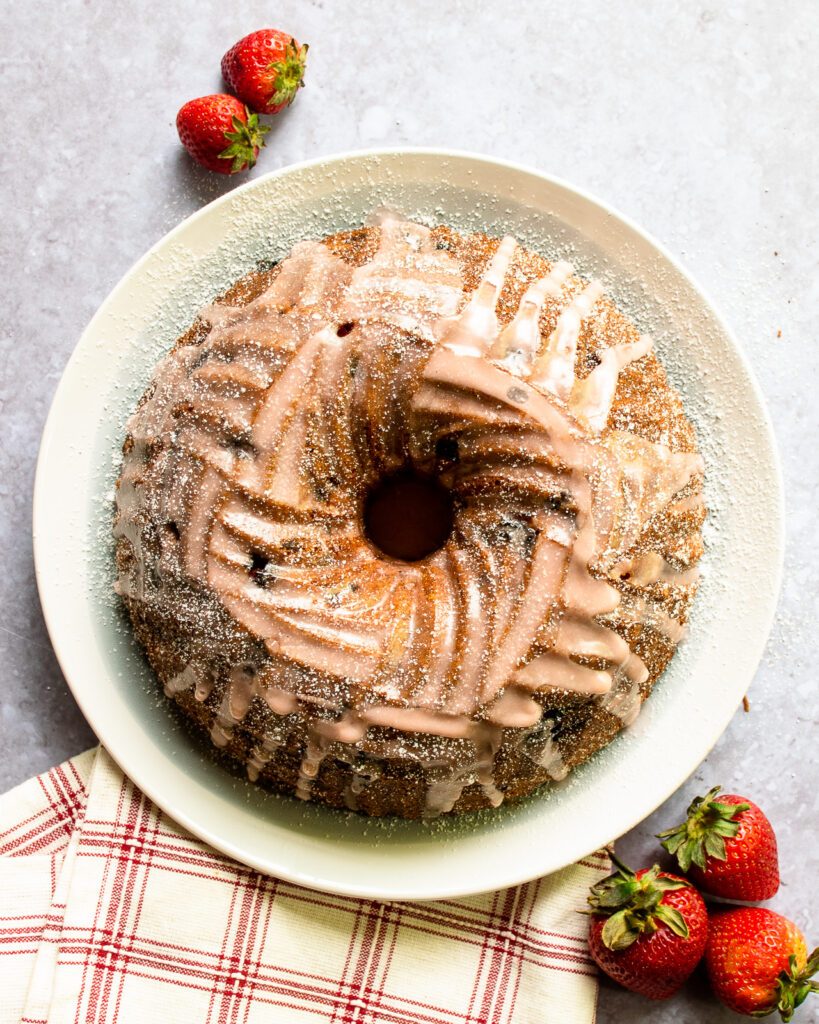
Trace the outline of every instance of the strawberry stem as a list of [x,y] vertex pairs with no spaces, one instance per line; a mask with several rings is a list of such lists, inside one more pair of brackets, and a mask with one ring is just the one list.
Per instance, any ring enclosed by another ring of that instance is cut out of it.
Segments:
[[309,47],[306,43],[297,48],[295,40],[290,40],[286,46],[284,56],[281,60],[272,62],[268,66],[271,85],[273,89],[268,105],[291,104],[299,88],[304,86],[304,76],[306,68],[306,58]]
[[693,864],[704,870],[708,856],[723,861],[727,859],[725,839],[735,837],[739,829],[738,816],[751,808],[748,803],[730,804],[714,800],[721,787],[716,785],[704,796],[695,798],[688,807],[686,820],[681,824],[657,834],[657,838],[662,839],[662,845],[677,861],[682,871],[687,872]]
[[652,934],[663,922],[674,934],[688,939],[689,931],[684,916],[677,910],[661,903],[665,892],[682,888],[688,885],[685,881],[661,876],[657,863],[639,877],[611,852],[610,856],[617,870],[591,887],[588,902],[594,914],[608,917],[600,935],[605,946],[613,951],[626,949],[643,934]]
[[233,159],[231,173],[236,173],[244,169],[254,167],[256,160],[256,150],[265,146],[264,136],[270,129],[266,126],[259,124],[258,115],[250,112],[245,106],[246,121],[242,121],[237,115],[232,116],[233,131],[225,131],[224,136],[229,145],[218,156],[223,159]]
[[802,1004],[811,993],[819,992],[819,983],[812,981],[812,977],[819,971],[819,947],[809,955],[805,966],[802,970],[798,969],[796,955],[791,955],[789,959],[789,968],[781,973],[777,982],[778,992],[776,1007],[783,1022],[791,1021],[795,1009]]

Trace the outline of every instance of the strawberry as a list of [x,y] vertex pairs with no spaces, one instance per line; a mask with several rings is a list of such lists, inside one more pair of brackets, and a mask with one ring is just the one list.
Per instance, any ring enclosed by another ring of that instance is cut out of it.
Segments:
[[819,948],[808,956],[804,935],[790,920],[766,908],[754,907],[737,907],[713,915],[710,921],[705,961],[712,988],[720,1000],[736,1012],[749,1016],[762,1017],[779,1010],[782,1021],[790,1021],[796,1008],[813,992],[819,991],[819,985],[809,979],[819,970]]
[[254,165],[260,149],[264,144],[264,135],[270,129],[259,124],[257,115],[249,112],[245,106],[234,97],[224,94],[216,94],[195,99],[184,104],[177,114],[177,130],[183,146],[196,161],[209,170],[225,174],[236,173]]
[[274,29],[261,29],[240,39],[222,58],[221,69],[225,82],[249,108],[259,113],[275,114],[292,102],[299,88],[303,86],[308,46],[299,44],[287,33]]
[[664,848],[676,858],[680,867],[701,890],[709,894],[730,899],[752,902],[771,898],[778,890],[780,882],[776,839],[770,822],[758,806],[745,798],[732,794],[724,794],[716,801],[720,787],[716,786],[703,797],[696,797],[689,806],[686,822],[658,834]]
[[618,871],[592,886],[588,902],[592,906],[589,936],[589,946],[592,957],[603,971],[624,987],[653,999],[664,999],[676,992],[692,972],[701,958],[707,941],[707,912],[701,896],[685,879],[660,871],[658,864],[635,873],[612,856]]

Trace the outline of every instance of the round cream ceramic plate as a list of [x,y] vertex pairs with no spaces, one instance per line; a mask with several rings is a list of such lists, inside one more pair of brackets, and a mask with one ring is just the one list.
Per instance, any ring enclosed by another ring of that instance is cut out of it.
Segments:
[[[775,607],[783,556],[781,486],[772,436],[760,395],[738,347],[701,292],[661,247],[615,211],[565,184],[519,166],[467,154],[413,150],[354,153],[298,165],[252,181],[207,206],[167,235],[122,279],[85,330],[61,380],[44,432],[35,487],[34,544],[38,582],[48,628],[66,678],[95,732],[124,770],[165,811],[209,844],[258,869],[318,889],[378,898],[441,898],[508,886],[560,868],[627,831],[674,791],[706,755],[734,713],[759,661]],[[261,261],[281,258],[295,242],[358,225],[383,206],[420,219],[501,235],[508,233],[550,257],[567,257],[586,275],[597,275],[643,330],[651,332],[671,378],[682,389],[707,461],[707,553],[690,633],[635,724],[562,784],[501,811],[427,823],[373,821],[262,792],[213,763],[208,750],[177,724],[129,631],[112,592],[111,502],[126,418],[150,379],[152,367],[205,304]]]

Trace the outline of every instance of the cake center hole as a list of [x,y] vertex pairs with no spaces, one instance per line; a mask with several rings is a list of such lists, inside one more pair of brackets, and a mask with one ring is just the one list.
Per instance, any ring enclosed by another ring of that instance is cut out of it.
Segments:
[[443,547],[449,537],[453,524],[453,505],[450,493],[433,478],[409,474],[400,474],[384,478],[367,495],[364,508],[364,528],[367,537],[380,551],[392,558],[410,562],[419,561]]

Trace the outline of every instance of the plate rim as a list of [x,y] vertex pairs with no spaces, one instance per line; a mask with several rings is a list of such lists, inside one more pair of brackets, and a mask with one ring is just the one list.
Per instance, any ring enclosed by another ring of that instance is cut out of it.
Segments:
[[[48,570],[40,539],[45,518],[48,460],[54,441],[58,416],[78,350],[112,301],[126,289],[130,281],[158,250],[172,243],[189,226],[246,191],[259,187],[263,182],[322,166],[327,167],[353,160],[414,156],[471,161],[529,176],[581,199],[622,224],[660,255],[689,285],[732,347],[756,402],[758,421],[767,443],[771,472],[776,485],[775,522],[770,523],[770,534],[775,543],[775,567],[754,673],[758,667],[775,618],[782,584],[785,548],[785,504],[781,459],[768,407],[748,357],[709,294],[668,249],[644,228],[606,201],[564,179],[528,165],[472,151],[437,147],[394,146],[350,150],[304,160],[278,168],[229,190],[187,216],[156,241],[124,273],[106,295],[78,337],[53,395],[40,440],[33,487],[32,538],[36,585],[48,635],[65,680],[89,725],[104,746],[98,722],[104,716],[95,712],[86,690],[72,682],[60,644],[59,609],[50,603]],[[130,756],[104,748],[141,790],[177,823],[219,851],[266,874],[273,873],[294,883],[325,892],[368,898],[402,900],[455,898],[526,882],[542,875],[543,871],[511,871],[502,879],[493,878],[488,885],[476,881],[459,887],[449,886],[443,891],[432,886],[395,893],[356,884],[346,886],[294,868],[271,867],[189,815],[184,807],[169,807],[160,790],[142,777]],[[686,782],[684,778],[647,808],[643,803],[636,814],[624,814],[620,836],[645,819]],[[703,753],[686,777],[693,773],[714,747],[735,714],[734,710],[711,723]],[[589,855],[602,844],[597,843],[578,857]]]

